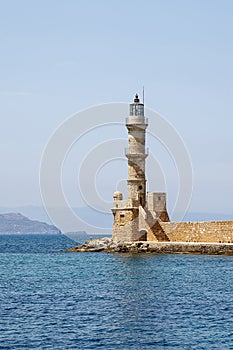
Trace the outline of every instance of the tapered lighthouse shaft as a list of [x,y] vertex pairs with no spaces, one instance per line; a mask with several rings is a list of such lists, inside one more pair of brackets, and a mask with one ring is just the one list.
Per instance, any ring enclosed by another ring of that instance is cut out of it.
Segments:
[[145,161],[147,154],[145,148],[145,133],[147,126],[144,115],[144,105],[140,101],[136,94],[134,101],[130,106],[130,114],[126,121],[126,126],[128,130],[128,148],[126,154],[128,161],[128,199],[138,200],[140,205],[145,206],[146,200],[146,189],[145,166]]

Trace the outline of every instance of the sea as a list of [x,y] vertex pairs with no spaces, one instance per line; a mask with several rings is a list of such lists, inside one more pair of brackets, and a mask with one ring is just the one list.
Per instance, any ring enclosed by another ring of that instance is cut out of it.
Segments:
[[142,350],[151,349],[220,349],[233,349],[233,257],[225,256],[166,254],[67,253],[65,249],[78,244],[64,235],[1,235],[0,240],[0,349],[81,349],[126,349]]

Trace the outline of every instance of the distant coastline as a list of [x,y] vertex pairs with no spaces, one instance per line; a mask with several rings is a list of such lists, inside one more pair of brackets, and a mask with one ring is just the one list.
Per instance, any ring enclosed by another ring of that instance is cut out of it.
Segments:
[[25,216],[20,213],[6,213],[4,214],[0,214],[0,235],[9,235],[15,234],[13,235],[26,234],[61,234],[61,232],[58,228],[53,225],[50,225],[46,223],[35,220],[32,220]]

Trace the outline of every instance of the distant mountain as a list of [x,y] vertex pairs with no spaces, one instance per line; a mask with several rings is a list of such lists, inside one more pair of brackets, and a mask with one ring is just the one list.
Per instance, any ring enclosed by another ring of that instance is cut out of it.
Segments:
[[0,214],[0,234],[61,234],[61,231],[54,226],[46,223],[35,220],[31,220],[28,218],[19,213],[6,213],[4,214]]
[[0,207],[0,214],[11,213],[20,213],[25,216],[33,220],[36,220],[50,224],[52,224],[47,214],[45,209],[41,206],[36,206],[28,205],[28,206],[8,207]]

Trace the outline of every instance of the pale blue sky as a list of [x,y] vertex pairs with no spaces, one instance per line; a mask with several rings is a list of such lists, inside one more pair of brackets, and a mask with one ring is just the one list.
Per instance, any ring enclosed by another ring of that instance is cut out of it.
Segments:
[[[42,152],[51,134],[69,115],[93,105],[111,102],[131,102],[134,93],[141,90],[145,85],[147,107],[159,112],[176,128],[186,144],[192,159],[194,174],[194,191],[190,210],[207,212],[232,213],[233,195],[233,137],[233,2],[225,0],[188,0],[102,1],[46,0],[34,1],[0,0],[0,39],[1,43],[0,74],[1,155],[0,206],[40,205],[39,178],[39,166]],[[104,197],[112,197],[111,188],[107,188]],[[77,206],[83,206],[82,200],[77,200],[72,203]],[[127,137],[124,131],[119,137]],[[112,181],[116,181],[115,174]]]

